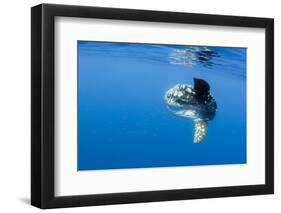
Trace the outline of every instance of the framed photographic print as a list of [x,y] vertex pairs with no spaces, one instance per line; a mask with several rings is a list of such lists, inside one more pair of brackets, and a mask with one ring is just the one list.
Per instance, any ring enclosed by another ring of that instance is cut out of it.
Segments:
[[32,69],[32,92],[31,189],[31,204],[41,208],[52,208],[190,199],[267,194],[272,194],[274,190],[274,154],[273,150],[274,126],[274,20],[269,18],[261,18],[137,10],[43,4],[31,8]]

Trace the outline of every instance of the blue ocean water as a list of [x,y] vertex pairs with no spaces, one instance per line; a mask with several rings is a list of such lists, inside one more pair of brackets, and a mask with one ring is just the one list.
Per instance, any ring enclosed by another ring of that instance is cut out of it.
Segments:
[[[246,163],[246,48],[237,48],[143,44],[115,43],[105,42],[78,41],[78,170],[116,169],[207,165],[230,164],[241,164]],[[216,98],[217,110],[215,118],[209,122],[207,135],[203,141],[197,144],[193,144],[194,126],[193,120],[177,116],[168,109],[164,98],[165,92],[176,84],[181,83],[193,85],[193,78],[203,79],[209,83],[211,94]]]

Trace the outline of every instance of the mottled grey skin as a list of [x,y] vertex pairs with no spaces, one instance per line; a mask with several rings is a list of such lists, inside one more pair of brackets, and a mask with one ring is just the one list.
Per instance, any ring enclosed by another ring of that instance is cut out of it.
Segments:
[[209,92],[209,86],[207,82],[203,80],[199,79],[194,79],[195,84],[194,88],[192,85],[184,84],[178,84],[173,87],[166,92],[165,96],[165,100],[167,104],[169,110],[178,116],[179,116],[191,119],[195,122],[194,143],[198,143],[202,141],[205,137],[207,133],[208,127],[208,121],[214,119],[216,114],[217,106],[216,102],[213,96]]

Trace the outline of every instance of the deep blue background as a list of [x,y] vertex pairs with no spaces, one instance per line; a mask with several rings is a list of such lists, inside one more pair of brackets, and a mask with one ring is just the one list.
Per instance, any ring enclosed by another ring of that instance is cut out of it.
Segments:
[[[184,50],[189,48],[188,46],[154,45],[78,41],[78,55],[79,59],[78,70],[78,170],[137,168],[200,165],[225,164],[237,164],[246,163],[246,48],[222,48],[208,47],[220,56],[212,58],[212,66],[196,63],[192,66],[183,64],[190,58],[179,57],[181,64],[174,64],[170,57],[175,50]],[[164,100],[164,95],[167,90],[178,83],[184,83],[193,84],[193,77],[202,78],[208,81],[211,87],[211,92],[217,101],[218,109],[216,117],[209,124],[208,133],[204,141],[199,144],[193,144],[193,136],[194,126],[193,121],[185,118],[178,117],[168,110]]]

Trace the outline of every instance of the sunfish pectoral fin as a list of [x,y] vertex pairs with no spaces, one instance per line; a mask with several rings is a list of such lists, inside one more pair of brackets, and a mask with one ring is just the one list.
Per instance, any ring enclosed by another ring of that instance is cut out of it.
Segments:
[[201,120],[197,120],[196,122],[195,120],[194,135],[194,141],[192,142],[196,143],[200,143],[205,137],[207,133],[208,129],[208,125],[207,121]]

